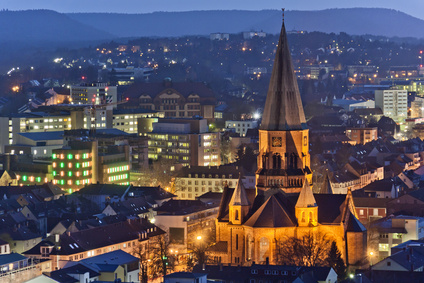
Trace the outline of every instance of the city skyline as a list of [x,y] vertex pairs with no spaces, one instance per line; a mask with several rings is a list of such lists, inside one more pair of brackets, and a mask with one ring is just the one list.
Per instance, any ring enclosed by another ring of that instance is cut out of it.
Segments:
[[420,12],[424,7],[424,2],[417,0],[410,0],[406,6],[404,2],[392,0],[385,1],[381,0],[371,1],[361,0],[354,2],[342,2],[333,0],[325,1],[325,3],[308,0],[300,2],[291,0],[282,2],[275,0],[268,0],[264,2],[259,2],[250,0],[246,1],[237,0],[229,1],[220,0],[212,2],[206,2],[190,0],[174,1],[169,0],[151,1],[146,1],[126,0],[117,2],[110,0],[93,0],[88,2],[80,0],[70,1],[41,0],[37,1],[23,0],[5,0],[0,6],[1,9],[19,10],[36,9],[49,9],[64,13],[81,12],[98,12],[121,13],[149,13],[159,11],[181,11],[204,10],[250,10],[279,9],[284,7],[288,10],[320,10],[334,8],[354,8],[358,7],[395,9],[421,19],[424,19]]

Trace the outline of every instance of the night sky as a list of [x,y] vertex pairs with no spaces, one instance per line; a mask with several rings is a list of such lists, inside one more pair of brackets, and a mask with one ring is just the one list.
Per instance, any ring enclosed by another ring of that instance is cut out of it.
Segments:
[[20,10],[31,9],[49,9],[61,12],[109,12],[132,13],[147,13],[157,11],[179,11],[202,10],[224,10],[235,9],[248,10],[279,9],[283,7],[289,10],[318,10],[330,8],[372,7],[389,8],[398,10],[419,18],[424,19],[424,0],[408,0],[404,1],[394,0],[358,0],[354,1],[342,0],[327,0],[323,1],[309,0],[266,0],[262,1],[254,0],[216,0],[212,1],[198,0],[96,0],[0,0],[0,9]]

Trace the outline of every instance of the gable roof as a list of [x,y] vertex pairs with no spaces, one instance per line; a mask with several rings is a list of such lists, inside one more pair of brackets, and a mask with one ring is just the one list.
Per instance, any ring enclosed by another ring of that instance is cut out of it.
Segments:
[[297,222],[293,216],[293,214],[288,209],[281,201],[281,196],[277,193],[268,198],[264,204],[243,224],[251,227],[266,227],[270,228],[283,227],[293,227],[297,225]]

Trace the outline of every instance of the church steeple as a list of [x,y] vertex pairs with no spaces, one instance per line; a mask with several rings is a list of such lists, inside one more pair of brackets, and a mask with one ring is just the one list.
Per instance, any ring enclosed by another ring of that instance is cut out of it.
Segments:
[[260,130],[279,131],[301,130],[306,128],[306,121],[297,82],[293,66],[284,23],[283,23],[277,49],[272,73],[262,120]]
[[306,178],[312,185],[312,173],[310,169],[309,138],[309,131],[307,127],[304,112],[293,66],[284,23],[283,22],[275,57],[274,63],[261,125],[259,131],[259,144],[258,167],[256,174],[256,183],[257,193],[261,193],[273,188],[279,188],[288,193],[300,193]]

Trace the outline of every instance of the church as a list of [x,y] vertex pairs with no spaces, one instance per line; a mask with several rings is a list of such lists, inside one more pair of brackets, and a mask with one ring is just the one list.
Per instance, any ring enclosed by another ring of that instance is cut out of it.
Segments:
[[288,237],[301,238],[308,233],[316,235],[324,235],[335,241],[346,263],[350,265],[356,265],[366,260],[367,238],[367,231],[358,219],[350,190],[347,195],[315,194],[311,190],[312,174],[310,167],[309,142],[309,134],[287,40],[286,30],[283,22],[268,91],[261,125],[259,131],[259,144],[258,167],[256,174],[256,190],[245,189],[240,179],[235,189],[225,187],[216,221],[216,244],[210,248],[210,256],[225,264],[240,265],[249,265],[253,263],[267,263],[276,264],[278,260],[278,243]]

